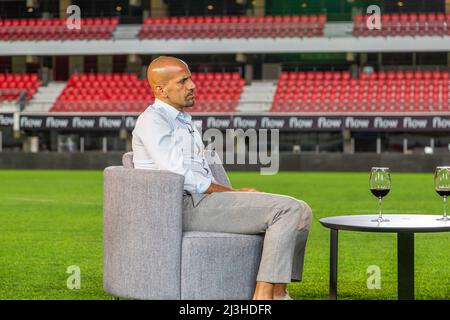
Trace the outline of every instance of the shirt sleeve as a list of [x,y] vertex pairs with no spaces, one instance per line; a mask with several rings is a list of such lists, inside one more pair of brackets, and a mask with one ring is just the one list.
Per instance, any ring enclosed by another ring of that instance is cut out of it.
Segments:
[[170,124],[163,119],[155,116],[151,116],[151,121],[147,122],[145,127],[141,126],[135,131],[144,146],[145,150],[158,167],[162,170],[167,170],[184,176],[184,190],[185,190],[191,193],[204,193],[209,187],[212,181],[212,179],[206,175],[198,174],[183,165],[183,154],[178,142],[176,140],[171,128]]
[[212,171],[209,165],[207,157],[204,157],[203,159],[205,168],[209,171],[208,172],[207,174],[209,178],[210,178],[212,183],[217,183],[217,182],[213,175],[212,176]]

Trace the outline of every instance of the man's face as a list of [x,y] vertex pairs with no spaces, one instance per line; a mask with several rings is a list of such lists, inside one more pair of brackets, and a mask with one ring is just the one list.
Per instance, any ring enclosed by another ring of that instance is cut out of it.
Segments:
[[182,69],[174,74],[174,76],[167,83],[164,87],[164,90],[169,100],[174,104],[180,107],[190,107],[194,105],[195,101],[195,95],[194,93],[195,85],[191,78],[191,73],[187,67]]

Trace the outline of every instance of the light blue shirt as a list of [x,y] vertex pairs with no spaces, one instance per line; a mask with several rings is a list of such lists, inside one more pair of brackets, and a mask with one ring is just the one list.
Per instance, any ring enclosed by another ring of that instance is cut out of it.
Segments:
[[199,132],[193,123],[190,115],[184,112],[181,112],[168,104],[156,99],[153,105],[149,106],[138,118],[134,129],[132,133],[132,137],[133,160],[135,168],[140,169],[167,170],[185,176],[184,189],[190,193],[204,193],[214,180],[209,166],[205,157],[203,141]]

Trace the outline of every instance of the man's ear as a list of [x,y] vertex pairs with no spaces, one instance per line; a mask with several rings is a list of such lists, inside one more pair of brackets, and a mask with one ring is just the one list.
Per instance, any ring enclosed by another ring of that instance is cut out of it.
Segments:
[[156,85],[156,90],[160,96],[162,96],[166,98],[167,98],[167,95],[163,87],[159,85],[157,87]]

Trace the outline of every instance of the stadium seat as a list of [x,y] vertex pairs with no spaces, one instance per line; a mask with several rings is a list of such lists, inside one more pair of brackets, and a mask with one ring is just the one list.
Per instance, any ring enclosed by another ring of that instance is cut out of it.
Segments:
[[39,86],[41,83],[38,78],[37,74],[0,74],[0,101],[17,101],[22,93],[25,94],[25,102],[29,101],[37,91]]
[[[69,80],[63,91],[57,99],[50,111],[56,112],[142,112],[154,99],[146,79],[141,80],[134,74],[75,74]],[[196,103],[189,112],[235,112],[245,82],[238,73],[193,73],[192,77],[196,85]]]
[[450,71],[387,71],[367,74],[362,73],[356,78],[351,78],[349,73],[345,72],[282,72],[279,77],[277,88],[271,110],[273,112],[404,112],[408,111],[417,112],[450,112],[450,102],[448,98],[450,89]]
[[140,39],[151,39],[206,38],[259,38],[296,37],[305,37],[322,36],[326,20],[326,15],[305,15],[301,16],[230,16],[182,17],[160,18],[146,18],[140,30],[138,35]]
[[90,39],[110,39],[118,23],[118,18],[82,18],[80,29],[69,29],[66,23],[66,19],[24,19],[0,20],[0,40],[8,41],[31,40],[57,40]]
[[355,15],[354,20],[353,35],[358,37],[371,36],[442,36],[450,34],[449,26],[449,14],[441,13],[402,13],[398,14],[394,13],[390,14],[385,12],[381,17],[381,30],[373,29],[369,29],[367,22],[370,15]]

